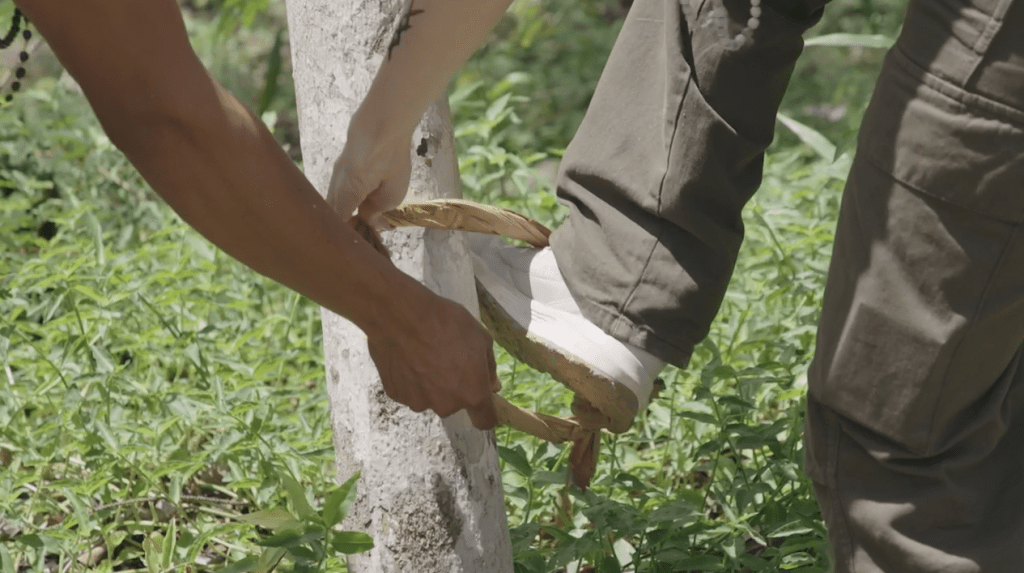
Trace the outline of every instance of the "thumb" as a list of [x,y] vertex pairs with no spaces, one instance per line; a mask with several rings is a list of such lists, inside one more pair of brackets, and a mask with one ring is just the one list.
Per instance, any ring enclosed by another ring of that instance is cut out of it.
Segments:
[[358,216],[366,221],[376,229],[390,229],[391,227],[384,218],[382,214],[399,206],[405,198],[409,185],[409,177],[405,176],[385,179],[378,188],[368,195],[358,207]]
[[371,228],[379,230],[391,230],[391,226],[387,221],[383,215],[386,210],[378,206],[373,200],[373,195],[359,206],[357,215],[356,216],[367,223]]
[[351,177],[339,158],[333,169],[326,199],[330,207],[346,221],[354,215],[357,207],[362,203],[365,197],[369,194],[369,190],[361,189],[359,184]]

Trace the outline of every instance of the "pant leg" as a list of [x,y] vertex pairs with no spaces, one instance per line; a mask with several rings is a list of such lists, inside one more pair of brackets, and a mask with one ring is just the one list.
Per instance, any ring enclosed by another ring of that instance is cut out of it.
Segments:
[[822,0],[767,0],[752,42],[738,48],[731,40],[745,27],[750,11],[749,0],[635,0],[603,73],[584,120],[562,160],[557,194],[571,208],[567,222],[555,232],[551,242],[560,267],[585,316],[614,337],[641,347],[667,361],[684,366],[695,344],[705,337],[722,300],[743,235],[740,210],[760,183],[764,150],[773,138],[776,112],[803,44],[800,34],[820,17]]
[[912,0],[899,41],[888,55],[861,130],[859,148],[843,199],[814,360],[809,373],[810,392],[806,430],[806,469],[816,486],[839,572],[1024,572],[1024,235],[1024,89],[1024,2],[1020,0]]

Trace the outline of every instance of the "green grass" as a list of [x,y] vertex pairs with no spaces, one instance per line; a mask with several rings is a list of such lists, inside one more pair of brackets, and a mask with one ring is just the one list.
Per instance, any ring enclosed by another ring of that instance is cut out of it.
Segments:
[[[333,462],[327,404],[322,385],[321,334],[317,307],[257,275],[209,246],[151,194],[122,156],[112,148],[80,100],[43,85],[19,98],[0,121],[0,178],[10,194],[1,200],[0,305],[0,443],[5,468],[0,474],[0,506],[5,552],[38,572],[49,558],[71,562],[94,542],[107,553],[97,570],[141,567],[144,539],[175,522],[179,535],[174,562],[191,563],[236,555],[254,539],[252,528],[223,519],[247,507],[261,507],[279,497],[281,477],[292,476],[322,492],[331,484]],[[56,231],[48,241],[39,234],[46,227]],[[155,497],[171,501],[162,511]]]
[[[0,112],[0,490],[0,573],[39,571],[50,565],[69,571],[210,571],[257,552],[258,530],[234,518],[245,512],[287,504],[299,512],[304,498],[319,507],[335,485],[318,307],[257,275],[208,245],[153,196],[121,154],[110,145],[82,100],[44,79]],[[734,279],[709,339],[699,346],[689,368],[664,372],[668,388],[628,433],[607,438],[592,490],[566,490],[567,451],[504,428],[497,431],[517,572],[828,571],[827,540],[809,484],[801,472],[805,374],[811,355],[839,196],[859,122],[880,62],[880,50],[808,47],[782,108],[788,116],[816,130],[838,148],[833,162],[782,125],[766,161],[764,185],[745,213],[748,231]],[[543,13],[528,3],[519,4],[455,84],[453,101],[465,187],[472,197],[518,209],[554,225],[565,214],[553,199],[549,178],[534,168],[555,162],[576,127],[619,24],[606,18],[611,3],[576,1]],[[282,22],[274,9],[252,29],[223,41],[211,35],[215,24],[198,17],[189,24],[200,52],[227,83],[255,106],[266,91],[262,69],[254,80],[248,62],[270,51]],[[561,387],[498,352],[504,393],[520,405],[555,414],[568,414],[569,396]],[[895,35],[901,3],[839,0],[816,31]],[[294,125],[291,87],[284,81],[268,107],[285,127]],[[325,570],[344,571],[343,558],[330,557]],[[821,106],[844,107],[829,119]]]

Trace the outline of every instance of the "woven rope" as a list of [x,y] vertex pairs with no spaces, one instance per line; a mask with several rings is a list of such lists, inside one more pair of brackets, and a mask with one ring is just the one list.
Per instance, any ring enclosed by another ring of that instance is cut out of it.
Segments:
[[539,222],[509,210],[459,199],[442,199],[429,201],[404,203],[395,209],[384,214],[385,219],[395,227],[410,226],[427,227],[483,233],[507,237],[525,241],[535,247],[546,247],[551,231]]

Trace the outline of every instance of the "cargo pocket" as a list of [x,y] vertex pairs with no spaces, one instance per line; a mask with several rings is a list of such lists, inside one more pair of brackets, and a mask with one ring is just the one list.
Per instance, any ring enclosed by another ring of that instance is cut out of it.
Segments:
[[870,139],[862,138],[857,151],[880,169],[910,188],[992,218],[1012,223],[1024,222],[1024,112],[968,91],[923,70],[904,56],[898,45],[889,53],[887,64],[865,118],[862,134],[870,133]]
[[945,410],[960,408],[992,382],[983,363],[985,356],[958,353],[966,338],[977,339],[984,324],[989,283],[1000,268],[1002,255],[1024,216],[1024,125],[1024,113],[969,93],[924,72],[906,60],[897,49],[891,50],[862,127],[858,153],[843,202],[811,381],[812,396],[828,408],[902,450],[923,456],[936,447],[935,424],[944,424]]
[[862,304],[851,312],[849,327],[833,363],[833,371],[840,374],[833,376],[834,387],[825,402],[837,412],[910,451],[923,454],[928,448],[932,415],[942,388],[941,378],[936,371],[944,346],[919,325],[908,324],[899,316]]

